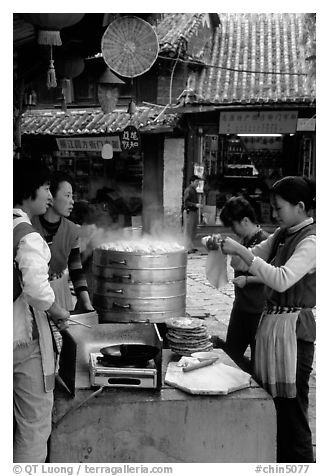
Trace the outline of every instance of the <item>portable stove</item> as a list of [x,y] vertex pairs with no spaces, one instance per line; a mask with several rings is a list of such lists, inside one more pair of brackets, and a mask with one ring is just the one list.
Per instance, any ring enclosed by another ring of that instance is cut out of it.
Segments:
[[109,360],[100,353],[98,352],[91,352],[89,362],[90,380],[91,386],[124,387],[147,388],[157,388],[157,368],[153,359],[146,362],[142,366],[139,364],[125,363],[123,359],[116,362]]

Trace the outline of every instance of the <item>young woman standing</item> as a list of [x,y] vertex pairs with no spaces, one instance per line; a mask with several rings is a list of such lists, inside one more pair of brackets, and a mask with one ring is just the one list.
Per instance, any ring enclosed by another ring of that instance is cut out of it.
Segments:
[[[13,180],[14,252],[15,271],[19,276],[21,290],[14,296],[13,311],[13,383],[14,405],[14,433],[13,462],[40,463],[45,461],[47,453],[47,441],[51,432],[51,419],[55,378],[54,351],[47,314],[60,331],[68,327],[69,312],[58,305],[55,301],[55,296],[48,280],[48,265],[50,258],[50,250],[43,238],[30,225],[34,216],[45,213],[52,197],[49,188],[49,170],[37,161],[24,159],[14,160]],[[15,237],[18,227],[24,225],[29,231],[19,239]]]
[[[46,241],[51,251],[51,259],[49,265],[49,280],[56,297],[56,301],[63,307],[69,311],[75,310],[79,312],[93,311],[93,307],[90,300],[87,284],[82,266],[80,253],[78,225],[72,222],[67,218],[72,211],[74,202],[73,195],[74,184],[72,178],[67,174],[60,171],[56,171],[51,175],[50,186],[50,190],[53,198],[49,207],[44,215],[36,216],[31,220],[34,227]],[[56,327],[51,325],[58,352],[58,360],[62,345],[62,338]],[[69,285],[69,277],[71,279],[77,299],[76,305],[74,308],[71,292]],[[58,368],[58,362],[55,367]]]
[[75,310],[81,312],[93,310],[88,291],[87,283],[84,275],[81,261],[79,241],[79,233],[78,226],[68,219],[74,205],[73,192],[74,184],[72,179],[69,175],[59,171],[52,173],[50,184],[50,188],[53,198],[51,204],[44,215],[35,217],[32,224],[40,233],[44,237],[50,248],[51,252],[51,258],[49,268],[49,279],[58,301],[68,310],[73,310],[73,303],[68,281],[67,268],[76,294],[77,300]]
[[309,377],[312,369],[315,335],[315,319],[312,310],[316,304],[316,247],[315,226],[310,212],[315,206],[315,183],[307,178],[299,177],[285,177],[274,184],[272,188],[272,199],[273,215],[277,220],[279,227],[268,239],[252,248],[247,249],[229,237],[221,241],[222,252],[236,256],[232,257],[232,265],[236,268],[245,269],[262,280],[265,285],[266,307],[260,322],[256,336],[255,365],[255,377],[260,383],[273,397],[277,412],[277,462],[313,462],[312,436],[308,421],[308,407]]
[[[264,286],[261,280],[246,271],[235,270],[233,282],[235,290],[235,296],[229,322],[226,339],[226,349],[229,354],[238,364],[244,370],[248,372],[252,372],[252,365],[254,361],[255,339],[256,331],[265,303]],[[230,227],[240,240],[240,243],[247,248],[252,247],[266,239],[268,236],[257,223],[255,211],[248,201],[242,197],[232,197],[225,204],[221,212],[220,217],[225,226]],[[248,346],[250,346],[251,354],[251,362],[243,357]]]

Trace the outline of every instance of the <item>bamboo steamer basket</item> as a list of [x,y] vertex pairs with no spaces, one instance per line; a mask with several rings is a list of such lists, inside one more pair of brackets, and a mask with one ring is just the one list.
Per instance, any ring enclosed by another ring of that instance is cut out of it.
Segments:
[[187,254],[186,250],[162,253],[147,253],[105,250],[98,248],[93,251],[93,304],[98,313],[100,322],[149,322],[160,323],[171,317],[185,316],[186,306],[186,276]]

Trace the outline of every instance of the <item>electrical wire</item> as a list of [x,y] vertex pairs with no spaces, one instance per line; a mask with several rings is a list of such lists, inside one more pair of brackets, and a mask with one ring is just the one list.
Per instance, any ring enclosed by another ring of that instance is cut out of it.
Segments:
[[[307,73],[300,73],[269,71],[260,71],[243,69],[239,69],[221,66],[208,64],[195,61],[191,60],[186,60],[177,57],[175,60],[175,66],[177,62],[181,62],[204,67],[220,69],[225,70],[242,73],[259,74],[279,75],[302,76],[307,76]],[[166,56],[158,55],[158,59],[159,58],[171,61],[174,59]]]
[[179,62],[179,57],[181,49],[181,44],[180,42],[177,53],[177,57],[173,66],[173,68],[171,74],[170,80],[169,93],[169,104],[171,104],[172,96],[172,91],[173,77],[175,69],[177,65],[178,60]]

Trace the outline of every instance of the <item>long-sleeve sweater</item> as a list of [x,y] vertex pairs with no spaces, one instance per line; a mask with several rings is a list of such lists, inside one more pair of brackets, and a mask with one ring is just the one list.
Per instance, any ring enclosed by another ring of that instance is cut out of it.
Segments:
[[[316,235],[311,235],[300,241],[296,247],[294,252],[284,265],[277,267],[267,263],[269,257],[273,246],[274,234],[272,234],[264,241],[250,249],[255,257],[254,261],[250,267],[240,258],[233,256],[231,263],[234,268],[247,271],[258,277],[263,281],[265,285],[279,292],[284,292],[296,283],[306,274],[315,272],[316,266]],[[289,229],[287,233],[294,233],[308,224],[313,223],[313,219],[309,218],[303,222]]]
[[[49,309],[55,301],[55,296],[48,280],[48,263],[50,259],[50,251],[48,246],[38,232],[31,232],[23,237],[20,241],[17,250],[15,260],[22,275],[22,292],[13,303],[13,333],[14,349],[20,345],[27,345],[34,338],[33,333],[34,325],[37,328],[41,357],[45,390],[47,392],[53,390],[55,380],[54,373],[53,350],[52,338],[48,321],[44,311]],[[13,212],[15,216],[20,217],[14,220],[14,226],[21,221],[31,224],[30,220],[27,214],[20,209],[14,208]]]
[[[280,244],[280,233],[279,229],[266,240],[250,249],[255,257],[248,271],[262,279],[266,286],[265,291],[268,307],[277,306],[281,308],[301,308],[298,317],[296,328],[297,339],[314,342],[316,333],[315,319],[312,310],[316,303],[316,295],[315,291],[316,283],[316,254],[315,231],[312,217],[295,226],[288,229],[285,240]],[[232,261],[233,268],[239,265],[248,269],[247,265],[239,258],[234,257]],[[278,248],[273,257],[272,253],[278,243]]]

